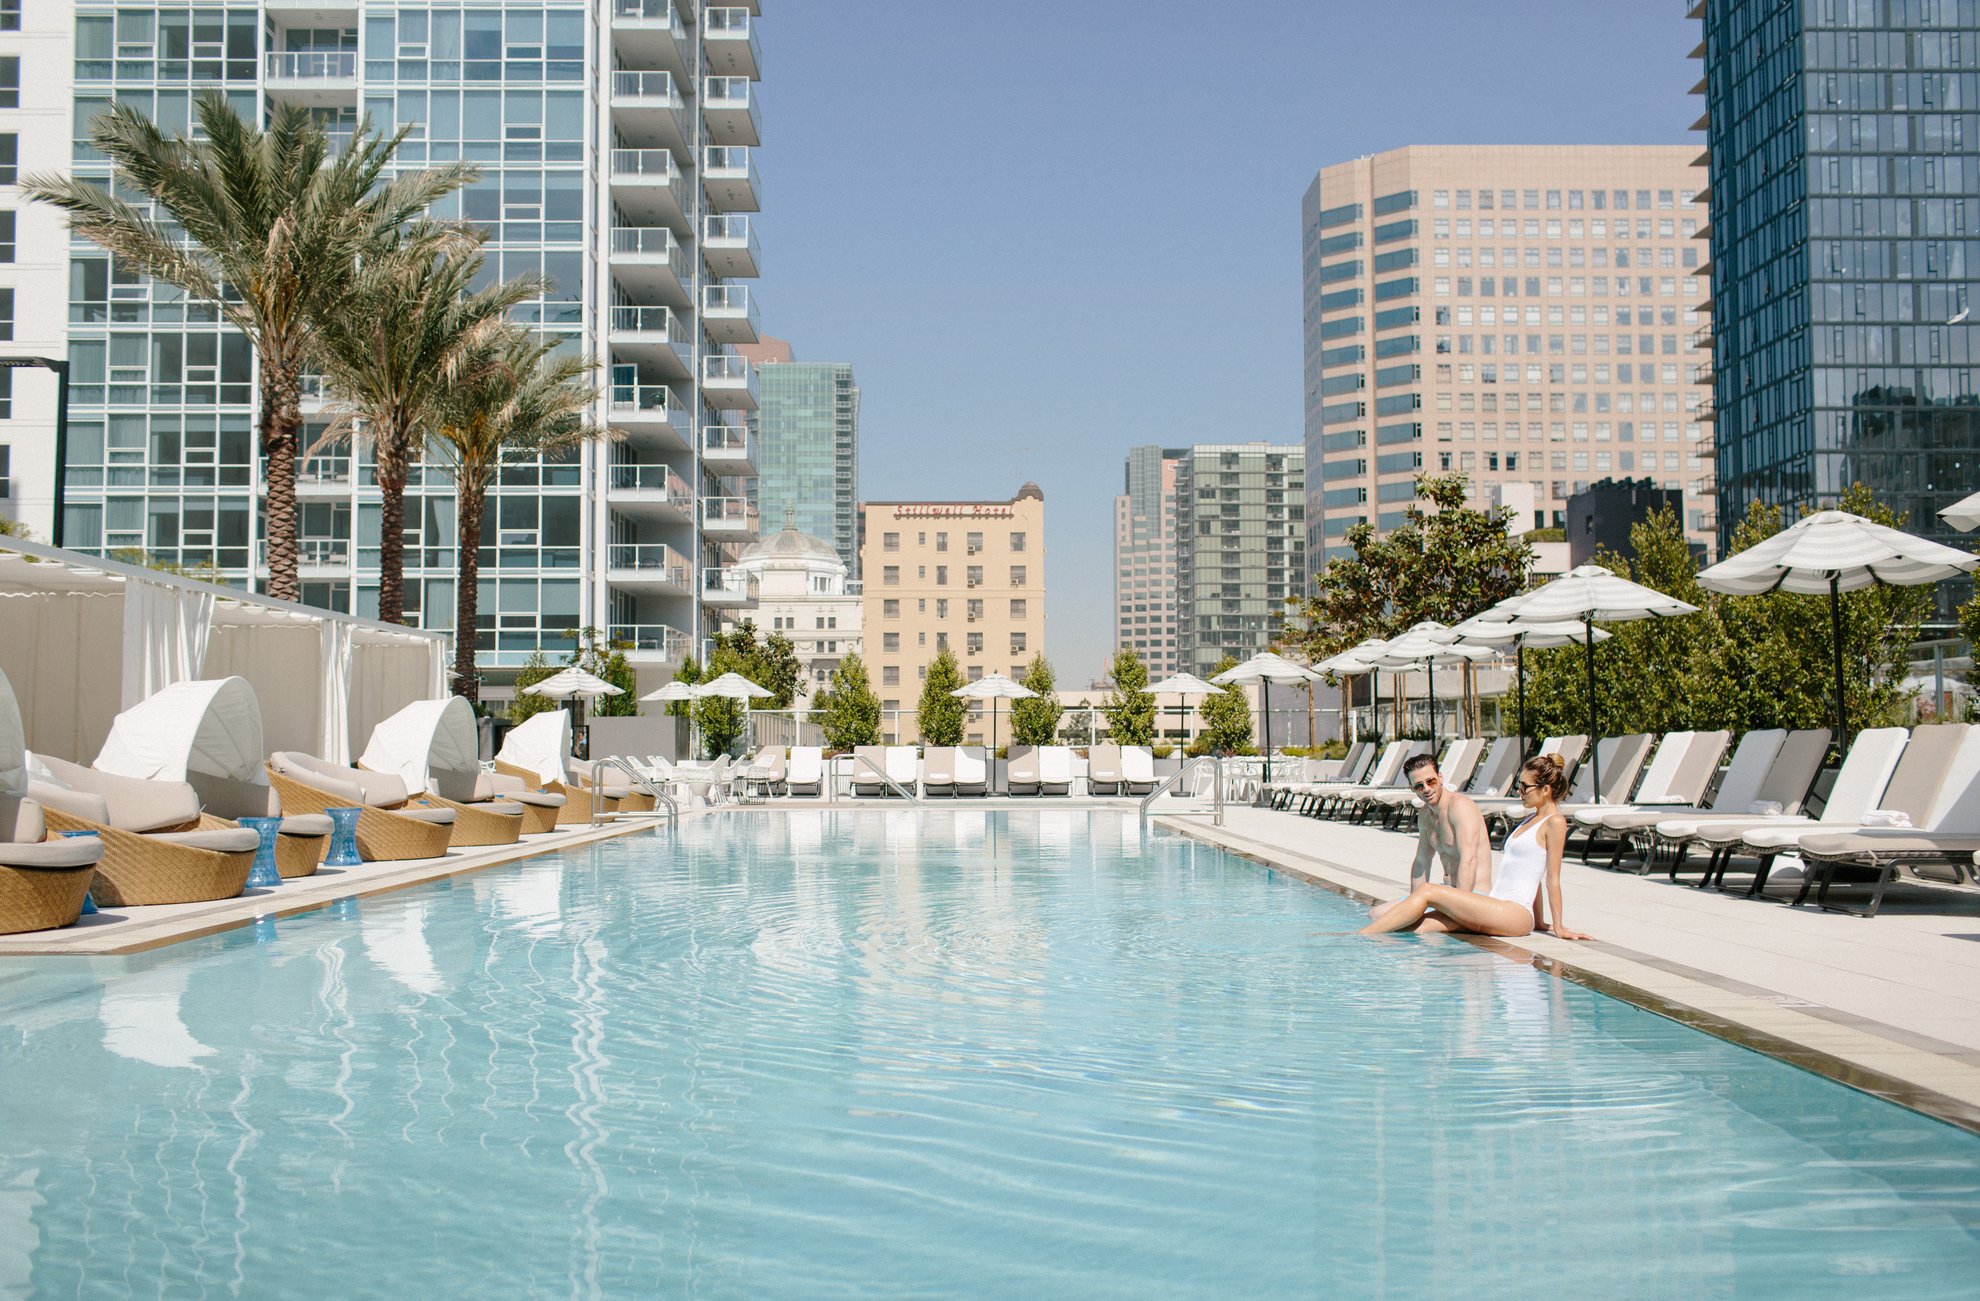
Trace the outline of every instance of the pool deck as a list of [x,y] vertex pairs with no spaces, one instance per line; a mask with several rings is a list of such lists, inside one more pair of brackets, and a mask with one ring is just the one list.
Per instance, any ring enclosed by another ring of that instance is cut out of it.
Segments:
[[[1574,943],[1539,934],[1511,941],[1470,941],[1980,1133],[1980,897],[1956,892],[1894,888],[1874,919],[1783,905],[1798,886],[1790,883],[1761,900],[1582,865],[1572,857],[1563,865],[1563,902],[1569,924],[1597,939]],[[1163,814],[1157,825],[1248,856],[1286,873],[1363,900],[1395,898],[1406,892],[1414,836],[1248,807],[1231,807],[1218,828],[1207,814]]]

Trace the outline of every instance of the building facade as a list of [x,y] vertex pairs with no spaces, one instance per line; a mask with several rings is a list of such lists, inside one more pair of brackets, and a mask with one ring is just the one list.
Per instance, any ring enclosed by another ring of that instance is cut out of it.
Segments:
[[859,583],[848,578],[848,569],[831,543],[790,526],[745,548],[736,566],[758,582],[758,607],[752,616],[761,636],[779,632],[791,641],[802,670],[797,705],[802,707],[827,686],[832,673],[846,656],[861,654],[862,602]]
[[1115,593],[1114,648],[1134,648],[1154,679],[1176,672],[1177,662],[1175,543],[1178,518],[1176,488],[1179,463],[1187,451],[1150,446],[1132,447],[1126,458],[1124,493],[1115,499]]
[[1028,483],[1007,501],[862,502],[862,631],[870,683],[887,711],[915,710],[928,666],[944,646],[952,652],[967,681],[998,672],[1017,679],[1045,645],[1044,497],[1037,485]]
[[1299,446],[1248,443],[1199,445],[1184,449],[1176,459],[1175,598],[1178,669],[1206,677],[1226,654],[1241,660],[1268,647],[1287,614],[1286,600],[1304,595],[1306,583],[1306,455]]
[[764,344],[742,349],[759,370],[760,404],[749,420],[755,442],[756,477],[751,492],[760,511],[767,520],[787,520],[802,532],[829,540],[856,579],[858,575],[857,504],[859,392],[850,363],[796,361],[787,343],[766,339]]
[[[755,468],[744,416],[757,404],[757,376],[735,347],[757,338],[756,275],[758,5],[675,0],[545,0],[532,6],[443,8],[385,0],[230,0],[201,9],[70,0],[68,56],[40,74],[73,84],[71,165],[76,175],[107,181],[108,166],[86,141],[86,122],[113,101],[138,105],[168,129],[186,129],[194,95],[215,90],[252,118],[284,102],[305,105],[340,139],[366,115],[382,131],[411,128],[399,157],[407,166],[467,160],[482,174],[440,211],[487,227],[489,268],[504,277],[539,272],[553,283],[520,317],[600,365],[598,418],[627,437],[573,456],[509,465],[490,499],[482,562],[478,662],[495,683],[539,649],[555,659],[582,625],[629,644],[642,671],[661,677],[754,594],[751,580],[729,562],[759,531],[744,485]],[[244,341],[212,316],[35,217],[65,269],[74,393],[65,520],[69,546],[219,568],[230,582],[264,581],[253,357]],[[335,447],[308,459],[301,471],[303,593],[311,604],[368,614],[376,609],[379,500],[364,448]],[[453,488],[441,476],[415,472],[406,507],[406,617],[430,627],[451,626],[456,555]],[[313,434],[326,423],[320,394],[305,407]]]
[[[1721,532],[1729,536],[1751,500],[1780,505],[1789,519],[1833,501],[1856,481],[1909,516],[1908,528],[1955,546],[1964,543],[1936,514],[1980,484],[1980,306],[1973,293],[1980,269],[1980,15],[1974,4],[1932,0],[1905,4],[1834,0],[1694,0],[1689,12],[1702,20],[1703,89],[1711,182],[1709,239]],[[1940,586],[1941,619],[1972,589],[1962,582]]]
[[[1533,503],[1523,527],[1561,527],[1568,496],[1601,477],[1647,476],[1686,493],[1686,530],[1700,541],[1714,534],[1711,443],[1701,412],[1706,395],[1705,288],[1701,279],[1704,172],[1686,146],[1412,146],[1321,169],[1305,196],[1302,214],[1305,346],[1305,445],[1308,456],[1307,545],[1315,567],[1346,552],[1347,529],[1365,521],[1382,533],[1402,523],[1418,473],[1465,473],[1479,505],[1515,498]],[[1498,484],[1524,484],[1526,494],[1493,493]]]

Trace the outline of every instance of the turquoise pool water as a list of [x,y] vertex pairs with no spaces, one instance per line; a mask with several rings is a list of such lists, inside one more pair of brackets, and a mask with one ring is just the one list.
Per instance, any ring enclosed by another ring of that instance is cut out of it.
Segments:
[[998,1297],[1453,1295],[1971,1296],[1980,1265],[1980,1139],[1451,940],[1347,938],[1358,911],[1339,898],[1174,837],[1139,844],[1133,821],[1108,811],[745,815],[468,876],[131,959],[0,963],[0,1295]]

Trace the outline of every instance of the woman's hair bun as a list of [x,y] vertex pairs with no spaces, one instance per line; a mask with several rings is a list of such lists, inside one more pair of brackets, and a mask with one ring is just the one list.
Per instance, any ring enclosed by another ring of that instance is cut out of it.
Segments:
[[1541,785],[1545,786],[1556,801],[1566,797],[1568,786],[1564,765],[1558,755],[1542,754],[1528,760],[1524,766],[1525,770],[1535,775]]

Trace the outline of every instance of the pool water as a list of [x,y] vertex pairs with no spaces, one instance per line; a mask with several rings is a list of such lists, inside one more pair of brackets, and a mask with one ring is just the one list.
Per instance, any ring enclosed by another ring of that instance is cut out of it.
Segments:
[[1355,939],[1360,910],[1335,896],[1174,836],[1140,839],[1133,819],[1106,810],[749,813],[486,871],[130,958],[0,963],[0,1295],[983,1297],[1135,1297],[1328,1295],[1971,1296],[1980,1267],[1980,1139],[1449,938]]

